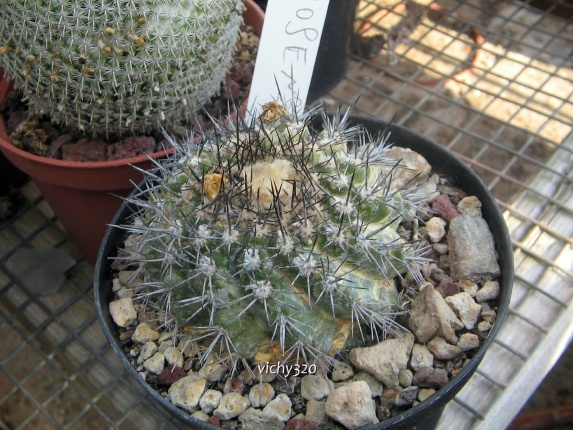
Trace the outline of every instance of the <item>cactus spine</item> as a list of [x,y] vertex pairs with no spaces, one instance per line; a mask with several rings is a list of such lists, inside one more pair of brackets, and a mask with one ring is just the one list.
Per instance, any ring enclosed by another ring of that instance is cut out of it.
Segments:
[[92,134],[118,135],[157,128],[158,123],[168,124],[184,112],[192,112],[217,92],[232,61],[233,48],[239,36],[243,5],[241,0],[158,0],[130,1],[96,0],[74,1],[70,0],[26,1],[0,0],[0,65],[39,112],[51,115],[53,119]]
[[216,339],[224,339],[227,348],[244,359],[283,360],[290,356],[328,357],[366,338],[383,337],[398,326],[392,318],[401,311],[401,301],[394,282],[396,276],[409,272],[416,274],[423,259],[421,244],[404,240],[397,233],[398,225],[421,197],[416,184],[396,190],[391,187],[393,174],[402,167],[400,161],[389,157],[386,138],[373,139],[361,127],[348,127],[347,116],[335,115],[333,121],[324,116],[324,130],[318,133],[309,126],[316,111],[297,121],[277,102],[266,104],[257,124],[226,127],[194,144],[177,146],[175,158],[160,167],[160,179],[142,196],[131,198],[142,211],[133,225],[122,226],[131,233],[126,249],[144,275],[144,299],[154,296],[171,319],[168,324],[193,327],[217,334]]

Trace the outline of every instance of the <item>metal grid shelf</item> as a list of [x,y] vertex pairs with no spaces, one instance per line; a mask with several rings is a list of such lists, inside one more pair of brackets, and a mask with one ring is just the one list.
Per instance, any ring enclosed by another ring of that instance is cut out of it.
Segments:
[[[437,3],[387,0],[361,0],[356,25],[370,51],[383,36],[389,48],[370,59],[352,53],[345,79],[326,97],[327,106],[354,105],[354,113],[392,119],[452,149],[481,176],[497,198],[510,229],[515,249],[516,278],[509,316],[475,376],[444,412],[439,429],[502,429],[509,424],[573,338],[573,56],[573,7],[564,0],[543,1],[544,10],[535,9],[530,1],[449,0]],[[173,429],[179,426],[145,397],[138,384],[124,370],[100,331],[92,301],[91,282],[93,271],[69,241],[33,184],[29,183],[19,190],[24,203],[15,216],[0,227],[0,429]],[[7,260],[20,248],[61,248],[78,261],[57,293],[39,296],[26,289],[8,269]]]

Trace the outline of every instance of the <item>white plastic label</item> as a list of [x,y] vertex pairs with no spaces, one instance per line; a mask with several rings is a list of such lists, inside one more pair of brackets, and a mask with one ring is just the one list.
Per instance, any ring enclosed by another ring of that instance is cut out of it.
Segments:
[[286,108],[301,113],[305,105],[321,38],[328,6],[330,0],[269,0],[267,6],[251,89],[249,96],[248,111],[253,117],[260,114],[262,105],[274,100],[282,102]]

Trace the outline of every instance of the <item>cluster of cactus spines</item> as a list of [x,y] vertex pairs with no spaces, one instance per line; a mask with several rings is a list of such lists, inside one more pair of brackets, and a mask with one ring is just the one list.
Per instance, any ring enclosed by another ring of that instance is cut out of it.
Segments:
[[318,113],[312,112],[299,119],[293,117],[277,102],[263,105],[263,115],[249,124],[240,121],[187,145],[176,145],[176,157],[159,166],[159,174],[150,174],[151,188],[130,200],[142,210],[134,223],[123,227],[130,232],[128,254],[138,262],[145,281],[139,298],[146,300],[154,296],[169,325],[193,328],[195,333],[215,333],[227,351],[243,359],[270,360],[325,358],[366,340],[379,340],[400,327],[393,317],[403,312],[402,301],[395,284],[395,278],[409,272],[419,275],[420,262],[425,261],[420,243],[404,240],[397,232],[398,226],[421,198],[419,183],[398,189],[392,189],[392,176],[401,168],[400,161],[389,157],[387,135],[375,139],[360,127],[348,127],[348,115],[335,114],[332,120],[323,114],[323,131],[313,131],[311,123]]
[[192,112],[217,92],[232,61],[233,49],[240,33],[243,5],[242,0],[153,0],[131,1],[102,0],[16,1],[0,0],[0,65],[40,113],[47,113],[55,120],[92,134],[120,135],[138,131],[156,129],[159,123],[168,124],[183,113]]

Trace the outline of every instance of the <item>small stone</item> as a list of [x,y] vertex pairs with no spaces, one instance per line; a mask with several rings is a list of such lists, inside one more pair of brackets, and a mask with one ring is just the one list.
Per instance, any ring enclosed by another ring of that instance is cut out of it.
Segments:
[[153,356],[148,359],[144,361],[143,365],[146,370],[152,373],[159,375],[164,370],[164,366],[165,362],[163,353],[157,351]]
[[141,348],[139,356],[137,360],[137,364],[141,364],[152,356],[157,352],[157,345],[153,342],[146,342]]
[[370,390],[367,384],[362,381],[356,381],[344,386],[337,388],[330,393],[327,398],[325,411],[327,415],[334,420],[339,422],[347,428],[353,430],[360,427],[378,423],[378,419],[376,413],[375,402],[371,398]]
[[446,340],[441,337],[434,337],[427,345],[428,349],[431,351],[435,358],[442,360],[451,360],[461,354],[461,350],[457,346],[447,343]]
[[447,238],[449,249],[449,260],[451,276],[455,280],[464,279],[468,279],[476,281],[493,279],[500,275],[500,269],[497,260],[493,236],[486,221],[480,217],[469,215],[460,215],[450,222]]
[[283,422],[287,421],[291,418],[292,412],[292,404],[290,398],[286,394],[282,393],[278,395],[263,408],[263,414],[269,417],[278,419]]
[[407,369],[404,369],[400,371],[399,376],[399,380],[400,386],[405,387],[407,387],[411,385],[413,377],[413,374],[411,370]]
[[380,397],[379,402],[380,405],[386,408],[393,408],[395,404],[398,397],[403,389],[400,385],[392,388],[385,390],[382,396]]
[[212,389],[207,389],[200,398],[199,402],[199,406],[204,413],[210,414],[219,407],[220,402],[223,395],[220,391]]
[[226,366],[221,363],[216,362],[207,364],[200,368],[198,372],[198,376],[205,379],[210,382],[215,382],[220,381],[228,370]]
[[473,196],[463,198],[457,205],[457,208],[460,213],[464,215],[470,215],[480,217],[482,217],[482,213],[481,210],[482,204],[477,197]]
[[109,306],[110,314],[115,324],[121,327],[127,327],[131,325],[137,321],[137,314],[131,298],[122,298],[117,300],[110,302]]
[[318,426],[321,426],[327,423],[326,408],[326,403],[321,401],[309,400],[307,403],[307,407],[306,411],[305,418]]
[[446,227],[446,222],[444,219],[437,217],[433,217],[426,222],[426,230],[429,238],[432,243],[440,242],[446,234],[445,225]]
[[448,245],[444,243],[434,243],[432,246],[435,252],[441,255],[446,255],[448,252]]
[[250,390],[249,395],[249,399],[252,406],[258,408],[263,407],[269,403],[273,399],[275,395],[275,391],[273,387],[268,383],[256,383]]
[[463,351],[468,351],[475,348],[479,347],[480,343],[479,338],[476,334],[470,333],[465,333],[461,335],[457,345],[460,350]]
[[118,272],[118,279],[121,284],[130,289],[136,288],[140,285],[143,280],[141,275],[137,271],[129,270],[122,270]]
[[453,282],[450,278],[446,278],[439,282],[439,286],[435,289],[445,298],[449,297],[460,293],[460,289],[457,283]]
[[254,408],[253,407],[249,407],[240,415],[238,419],[241,423],[243,429],[248,430],[283,430],[285,427],[285,423],[275,418],[264,415],[262,411]]
[[170,365],[165,368],[158,376],[158,383],[162,385],[170,386],[171,385],[180,379],[187,376],[187,372],[186,372],[180,367]]
[[292,418],[294,419],[289,420],[286,425],[285,430],[316,430],[317,426],[313,423],[310,421],[303,419],[296,419]]
[[416,371],[423,367],[433,367],[433,361],[434,357],[432,353],[428,349],[425,345],[415,344],[412,350],[410,362],[410,366]]
[[400,160],[400,166],[404,168],[395,169],[394,166],[381,166],[383,171],[382,175],[391,173],[391,169],[393,170],[391,178],[392,178],[392,188],[398,189],[412,183],[415,180],[421,182],[428,178],[431,172],[431,166],[423,156],[416,152],[408,148],[393,146],[388,151],[388,156],[396,160]]
[[443,337],[448,341],[452,343],[457,343],[457,338],[454,330],[459,330],[464,327],[463,323],[458,319],[439,292],[437,292],[431,283],[426,283],[421,288],[419,294],[411,301],[408,325],[420,342],[425,343],[437,335]]
[[461,279],[463,280],[459,280],[458,285],[459,285],[461,290],[467,293],[474,298],[478,290],[478,284],[470,280]]
[[173,383],[168,391],[169,396],[173,404],[193,413],[197,408],[198,403],[204,392],[206,387],[206,380],[192,376],[187,376]]
[[464,324],[465,328],[469,330],[473,329],[479,317],[482,307],[478,304],[477,304],[470,294],[463,292],[450,297],[445,298],[446,302]]
[[343,362],[337,362],[333,367],[331,376],[331,380],[337,382],[346,380],[350,378],[354,375],[354,371],[351,365],[347,363]]
[[478,302],[482,302],[497,299],[499,295],[500,291],[500,287],[498,281],[486,281],[482,288],[477,291],[476,295],[476,299]]
[[492,324],[486,321],[483,321],[479,323],[477,327],[479,332],[486,332],[490,330],[492,326]]
[[213,415],[222,420],[228,420],[236,417],[243,413],[249,405],[248,397],[235,392],[231,392],[222,396],[219,406],[214,410]]
[[122,287],[117,290],[116,295],[119,298],[130,298],[130,299],[134,297],[134,291],[125,287]]
[[390,388],[399,384],[398,374],[401,370],[406,368],[408,361],[414,342],[414,336],[408,332],[402,332],[399,338],[385,340],[374,346],[370,347],[352,349],[349,353],[349,360],[357,367],[370,373],[386,386]]
[[432,388],[439,389],[448,382],[448,374],[446,370],[437,368],[427,367],[422,367],[417,371],[415,373],[413,379],[413,385],[417,386],[421,388]]
[[448,222],[459,215],[459,213],[456,207],[452,202],[449,196],[445,194],[441,194],[435,198],[432,203],[432,210],[438,214],[442,218]]
[[190,415],[194,418],[204,422],[208,422],[210,416],[204,412],[200,410],[194,412]]
[[406,409],[411,407],[413,403],[416,399],[418,394],[418,390],[419,390],[417,386],[410,386],[403,389],[398,396],[395,401],[395,406],[399,409]]
[[334,389],[334,385],[332,381],[325,377],[320,375],[306,375],[301,378],[301,393],[302,397],[308,400],[314,399],[315,400],[320,400],[324,398]]
[[102,139],[96,138],[89,139],[85,138],[73,143],[65,144],[61,146],[62,156],[62,160],[77,162],[93,162],[106,161],[107,157],[106,153],[108,148],[108,143]]
[[146,323],[140,323],[136,328],[132,336],[132,341],[139,343],[144,343],[157,340],[160,335],[157,331],[153,329]]
[[363,381],[367,383],[371,391],[372,398],[376,398],[381,396],[384,390],[382,383],[378,380],[371,374],[368,372],[362,371],[353,376],[352,381]]
[[436,392],[436,390],[432,388],[421,388],[420,390],[419,388],[417,399],[421,402],[427,399],[428,398]]
[[207,422],[212,425],[216,427],[221,427],[221,421],[218,417],[212,416],[210,416]]
[[223,390],[224,393],[235,392],[242,394],[243,394],[245,387],[244,383],[238,378],[233,377],[226,380]]
[[183,367],[184,362],[184,358],[181,352],[178,348],[172,346],[167,348],[163,351],[164,355],[167,363],[172,366]]
[[107,160],[116,160],[129,158],[144,154],[149,154],[155,152],[156,142],[154,138],[150,136],[131,136],[108,146],[107,149]]
[[489,309],[490,310],[482,310],[481,314],[481,318],[485,321],[491,323],[495,320],[496,314],[497,313],[493,310]]

